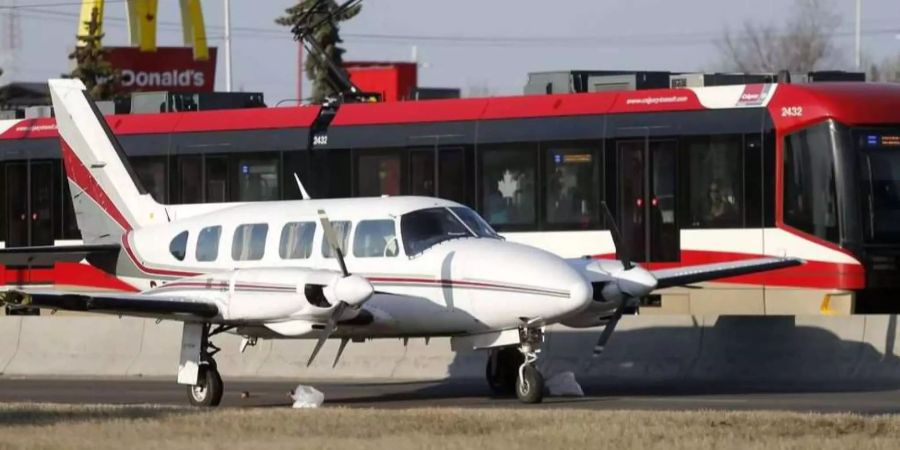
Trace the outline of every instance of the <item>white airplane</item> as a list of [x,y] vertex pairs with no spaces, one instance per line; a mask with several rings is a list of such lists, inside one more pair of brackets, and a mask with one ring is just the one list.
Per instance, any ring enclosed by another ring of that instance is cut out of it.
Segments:
[[[144,317],[184,322],[177,382],[186,385],[191,405],[216,406],[223,395],[223,384],[213,359],[218,350],[209,339],[224,331],[244,336],[241,350],[261,339],[317,339],[309,364],[329,337],[342,340],[333,364],[337,364],[347,342],[378,338],[450,337],[454,350],[489,349],[486,377],[494,392],[515,393],[523,402],[540,402],[544,395],[543,377],[535,366],[546,325],[558,323],[581,328],[606,324],[596,351],[600,351],[626,308],[656,289],[802,264],[799,259],[769,258],[655,271],[645,270],[620,253],[618,260],[581,259],[567,260],[542,250],[502,240],[478,214],[464,205],[436,198],[396,197],[311,200],[301,186],[304,200],[169,206],[158,204],[136,184],[120,145],[79,80],[49,80],[61,143],[61,150],[83,245],[67,247],[38,247],[0,250],[0,262],[19,265],[84,258],[138,288],[138,293],[88,293],[33,290],[21,287],[5,292],[0,302],[14,308],[31,307]],[[607,218],[619,252],[624,250],[608,209]]]

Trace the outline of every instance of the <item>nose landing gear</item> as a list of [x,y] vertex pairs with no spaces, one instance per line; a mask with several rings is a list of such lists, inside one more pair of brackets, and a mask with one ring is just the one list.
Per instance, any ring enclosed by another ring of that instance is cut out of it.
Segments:
[[506,396],[514,393],[521,402],[528,403],[539,403],[543,401],[544,385],[544,380],[542,375],[535,365],[543,338],[543,328],[522,326],[519,330],[519,337],[520,343],[518,347],[505,347],[491,350],[486,369],[486,377],[489,387],[495,395]]

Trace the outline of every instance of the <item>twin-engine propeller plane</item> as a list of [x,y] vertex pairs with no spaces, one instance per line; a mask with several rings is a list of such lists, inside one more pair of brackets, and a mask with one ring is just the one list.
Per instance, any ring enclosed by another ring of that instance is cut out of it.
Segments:
[[41,291],[21,287],[5,292],[1,301],[10,307],[46,308],[143,317],[184,322],[177,381],[186,385],[191,405],[212,406],[219,404],[224,389],[214,358],[217,349],[209,339],[225,331],[245,337],[241,349],[261,339],[317,339],[310,364],[328,338],[341,339],[335,365],[348,342],[377,338],[450,337],[454,350],[490,350],[486,371],[488,383],[496,392],[513,393],[524,402],[541,402],[544,380],[535,365],[546,325],[558,323],[576,327],[607,325],[597,345],[600,351],[626,308],[656,289],[798,265],[798,259],[767,258],[648,272],[628,259],[613,220],[608,220],[619,254],[617,260],[583,259],[566,260],[543,250],[502,240],[477,213],[465,206],[438,198],[396,197],[313,200],[302,189],[304,200],[192,205],[160,205],[138,186],[117,139],[78,80],[49,80],[61,143],[61,150],[78,225],[85,244],[71,247],[36,247],[0,250],[0,262],[86,260],[136,287],[138,293]]

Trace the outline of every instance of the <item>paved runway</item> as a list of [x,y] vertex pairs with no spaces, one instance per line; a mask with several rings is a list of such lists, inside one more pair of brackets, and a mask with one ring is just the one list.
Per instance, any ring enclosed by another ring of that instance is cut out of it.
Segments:
[[[560,408],[673,410],[715,409],[720,410],[777,410],[831,412],[853,412],[867,414],[900,413],[900,390],[880,390],[844,392],[767,392],[759,390],[722,389],[712,390],[706,387],[672,389],[656,387],[651,389],[630,388],[626,394],[608,389],[586,389],[587,396],[582,398],[548,398],[539,407]],[[394,408],[436,407],[535,407],[521,404],[513,398],[492,398],[486,387],[479,380],[445,382],[321,382],[306,382],[325,393],[327,406]],[[162,404],[187,405],[185,388],[169,380],[125,379],[50,379],[0,378],[0,402],[112,403],[121,404]],[[286,393],[297,384],[288,380],[271,381],[227,380],[223,406],[238,407],[287,407],[292,403]],[[243,391],[249,392],[249,398],[240,398]]]

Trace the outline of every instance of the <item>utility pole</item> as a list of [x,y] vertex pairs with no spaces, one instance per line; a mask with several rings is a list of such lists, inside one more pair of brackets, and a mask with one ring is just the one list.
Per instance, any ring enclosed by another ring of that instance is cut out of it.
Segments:
[[0,0],[0,6],[3,6],[5,10],[0,9],[0,67],[5,71],[6,79],[12,81],[19,70],[19,51],[21,47],[21,31],[16,0]]
[[298,106],[302,105],[303,99],[303,88],[304,66],[303,60],[304,58],[304,46],[302,40],[297,42],[298,47],[297,52],[297,79],[296,92],[297,102]]
[[862,0],[856,0],[856,9],[855,32],[855,66],[857,70],[860,70],[862,65],[861,56],[861,22],[862,4]]
[[224,36],[225,58],[225,82],[226,86],[225,90],[228,92],[232,92],[232,74],[231,51],[231,38],[230,15],[230,0],[224,0]]

